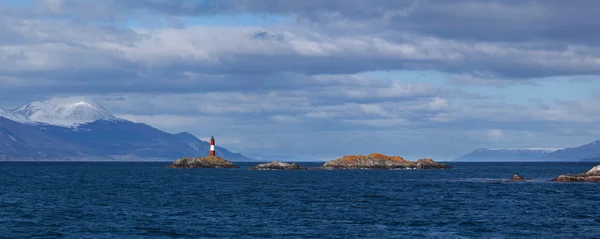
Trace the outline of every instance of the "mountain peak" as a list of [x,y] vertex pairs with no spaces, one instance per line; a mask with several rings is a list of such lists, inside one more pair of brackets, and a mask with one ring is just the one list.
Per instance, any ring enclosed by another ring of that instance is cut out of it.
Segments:
[[113,120],[118,119],[99,105],[89,97],[82,97],[57,97],[42,101],[36,101],[25,105],[11,112],[13,116],[22,121],[26,121],[67,127],[71,127],[80,124],[93,122],[99,120]]

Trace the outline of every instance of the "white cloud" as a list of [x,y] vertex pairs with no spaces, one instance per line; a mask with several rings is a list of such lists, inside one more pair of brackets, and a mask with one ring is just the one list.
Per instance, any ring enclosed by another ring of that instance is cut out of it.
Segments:
[[440,97],[435,97],[432,102],[429,103],[430,108],[433,110],[440,110],[448,108],[449,104],[448,100]]
[[49,10],[53,12],[54,13],[60,13],[60,12],[62,9],[62,7],[65,2],[64,0],[44,0]]
[[270,117],[272,120],[281,123],[295,123],[299,120],[298,119],[297,117],[281,115],[275,115]]
[[503,131],[498,129],[492,129],[487,131],[488,135],[488,139],[494,141],[502,140],[506,138],[505,137]]
[[313,118],[320,118],[324,119],[337,117],[339,115],[333,112],[329,112],[319,111],[317,112],[309,112],[305,114],[306,117]]
[[389,114],[383,109],[381,105],[371,104],[361,104],[360,107],[365,114],[383,117],[389,116],[391,114]]
[[404,126],[409,125],[409,121],[401,118],[395,118],[391,119],[374,119],[354,120],[344,120],[351,123],[380,127],[393,127]]

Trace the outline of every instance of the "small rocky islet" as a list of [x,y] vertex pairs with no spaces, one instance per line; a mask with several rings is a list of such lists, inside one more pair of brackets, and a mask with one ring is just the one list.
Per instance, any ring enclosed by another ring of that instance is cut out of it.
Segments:
[[177,160],[166,168],[240,168],[239,166],[218,156],[207,156],[205,157],[199,158],[187,157]]
[[446,164],[436,162],[430,158],[420,159],[415,162],[407,160],[400,156],[389,156],[378,153],[373,153],[369,155],[356,155],[344,156],[341,158],[327,162],[321,167],[319,169],[331,170],[350,169],[423,169],[448,169],[453,167]]
[[502,181],[505,182],[515,182],[526,181],[533,180],[531,179],[527,179],[518,174],[514,174],[512,178],[507,180]]
[[274,162],[260,164],[249,168],[249,170],[306,170],[309,168],[300,165],[297,163],[287,163],[279,161],[272,161]]
[[600,182],[600,165],[597,165],[588,171],[584,173],[575,175],[561,175],[556,178],[551,180],[551,181],[562,182]]
[[512,181],[524,181],[525,179],[521,176],[519,174],[515,174],[512,179],[509,180]]
[[[573,175],[561,175],[556,178],[551,179],[548,181],[555,182],[600,182],[600,165],[597,165],[588,171],[584,173]],[[506,182],[525,181],[530,180],[532,179],[527,179],[517,174],[516,174],[510,179],[504,181]]]

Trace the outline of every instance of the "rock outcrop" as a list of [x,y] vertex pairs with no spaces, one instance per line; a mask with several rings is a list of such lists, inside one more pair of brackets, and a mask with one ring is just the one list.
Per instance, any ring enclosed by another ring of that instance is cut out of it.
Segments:
[[306,170],[309,168],[300,165],[296,163],[291,163],[291,164],[283,162],[277,161],[272,161],[274,162],[260,164],[249,168],[249,170]]
[[180,159],[171,164],[168,168],[239,168],[239,166],[232,163],[220,157],[216,156],[207,156],[200,158],[194,158],[188,157]]
[[433,160],[429,158],[424,158],[426,159],[419,159],[416,163],[416,169],[445,169],[452,168],[452,167],[446,164],[436,162]]
[[375,153],[368,155],[357,155],[345,156],[341,158],[327,162],[320,168],[329,170],[342,169],[444,169],[451,168],[451,166],[442,163],[438,163],[430,159],[421,159],[416,162],[406,160],[399,156],[389,156],[377,153]]
[[521,181],[525,180],[523,177],[518,174],[515,174],[511,180],[512,181]]
[[534,180],[532,179],[524,178],[518,174],[514,174],[512,178],[503,180],[487,180],[488,182],[499,183],[514,182],[527,181]]
[[557,178],[552,180],[552,181],[563,182],[600,182],[600,165],[594,167],[590,170],[588,172],[576,175],[561,175]]

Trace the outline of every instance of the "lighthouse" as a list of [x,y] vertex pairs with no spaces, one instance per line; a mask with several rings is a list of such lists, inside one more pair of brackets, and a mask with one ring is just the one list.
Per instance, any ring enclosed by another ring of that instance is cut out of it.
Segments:
[[217,155],[215,153],[215,142],[214,137],[211,136],[210,145],[210,156],[213,156]]

